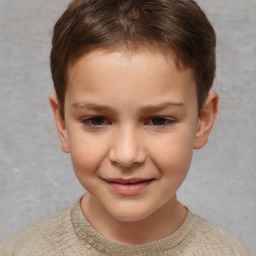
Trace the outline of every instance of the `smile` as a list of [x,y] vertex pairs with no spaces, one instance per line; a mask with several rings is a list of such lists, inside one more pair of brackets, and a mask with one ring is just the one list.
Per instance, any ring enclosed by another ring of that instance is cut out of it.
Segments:
[[134,178],[136,179],[131,179],[127,180],[123,179],[105,179],[105,180],[107,183],[115,193],[122,195],[135,195],[140,193],[154,181],[154,179],[140,179]]

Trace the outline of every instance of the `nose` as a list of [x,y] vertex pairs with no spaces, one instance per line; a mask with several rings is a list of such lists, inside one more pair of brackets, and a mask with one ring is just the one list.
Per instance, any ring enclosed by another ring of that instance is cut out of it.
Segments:
[[113,141],[112,142],[112,146],[109,155],[109,157],[112,163],[117,164],[122,167],[128,168],[134,166],[134,165],[143,164],[146,158],[146,154],[145,150],[141,144],[140,141],[142,141],[136,133],[135,129],[129,128],[127,127],[125,128],[115,132]]

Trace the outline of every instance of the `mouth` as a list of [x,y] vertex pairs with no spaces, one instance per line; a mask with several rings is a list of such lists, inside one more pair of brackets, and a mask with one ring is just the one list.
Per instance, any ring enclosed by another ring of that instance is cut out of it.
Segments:
[[127,179],[113,179],[109,178],[111,179],[105,179],[106,183],[109,185],[113,192],[114,192],[121,195],[135,195],[140,193],[141,192],[151,184],[154,180],[155,179],[143,179],[139,178]]

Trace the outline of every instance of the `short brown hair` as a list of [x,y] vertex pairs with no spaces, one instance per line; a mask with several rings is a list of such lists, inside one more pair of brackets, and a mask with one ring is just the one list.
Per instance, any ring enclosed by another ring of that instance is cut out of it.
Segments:
[[52,42],[51,61],[51,69],[53,81],[63,116],[64,116],[64,104],[66,88],[68,80],[68,68],[85,53],[97,48],[115,48],[125,46],[134,50],[144,46],[149,47],[157,47],[162,50],[174,53],[179,63],[186,67],[192,67],[197,87],[198,109],[200,110],[213,83],[216,68],[215,57],[216,36],[214,30],[203,11],[200,8],[193,0],[73,0],[68,6],[67,10],[64,12],[55,25]]

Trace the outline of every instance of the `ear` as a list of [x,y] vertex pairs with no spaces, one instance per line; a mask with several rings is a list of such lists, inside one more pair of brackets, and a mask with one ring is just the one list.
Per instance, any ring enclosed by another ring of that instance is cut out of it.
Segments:
[[61,142],[62,146],[62,150],[66,153],[70,153],[69,147],[68,144],[68,139],[66,126],[64,118],[61,113],[60,106],[58,99],[56,94],[51,94],[49,97],[49,101],[52,108],[55,120],[55,122],[59,138]]
[[208,95],[207,99],[200,112],[198,123],[198,127],[196,133],[194,144],[194,149],[199,149],[201,148],[207,143],[208,137],[210,133],[214,123],[218,110],[218,95],[214,92],[210,92]]

